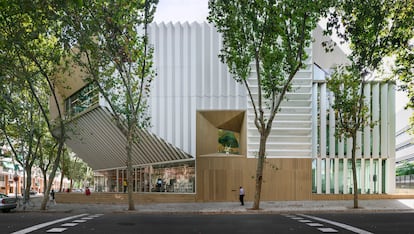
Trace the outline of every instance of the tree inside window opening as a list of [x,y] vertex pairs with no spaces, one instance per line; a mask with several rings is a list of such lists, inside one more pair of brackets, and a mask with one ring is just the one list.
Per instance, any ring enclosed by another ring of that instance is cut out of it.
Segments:
[[218,134],[218,153],[235,154],[239,154],[239,133],[227,130],[219,129]]

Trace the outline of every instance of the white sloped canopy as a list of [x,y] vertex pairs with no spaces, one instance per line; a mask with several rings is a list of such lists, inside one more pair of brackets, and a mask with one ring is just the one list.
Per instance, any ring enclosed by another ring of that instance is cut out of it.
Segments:
[[[67,133],[68,137],[66,144],[84,161],[94,170],[108,169],[122,167],[126,167],[126,138],[122,132],[117,126],[114,121],[111,112],[104,107],[97,106],[69,121]],[[164,162],[171,162],[179,160],[183,160],[192,159],[193,157],[185,152],[146,130],[139,130],[138,139],[134,142],[132,150],[132,165],[140,165]]]

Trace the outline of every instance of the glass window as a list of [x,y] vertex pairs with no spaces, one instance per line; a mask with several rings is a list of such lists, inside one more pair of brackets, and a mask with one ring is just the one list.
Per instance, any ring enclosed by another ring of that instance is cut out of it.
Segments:
[[317,185],[316,187],[317,183],[316,178],[317,162],[317,159],[313,159],[312,162],[312,191],[313,193],[317,193]]
[[[162,192],[185,193],[195,193],[195,160],[185,162],[151,165],[135,168],[132,176],[133,180],[133,192]],[[124,192],[125,190],[123,181],[126,180],[126,169],[117,169],[113,170],[95,172],[95,191],[102,192]]]
[[66,115],[69,116],[73,116],[81,112],[82,112],[90,107],[99,103],[99,94],[98,89],[95,85],[91,84],[89,84],[65,100],[65,105]]
[[152,188],[151,192],[164,192],[187,193],[195,193],[195,160],[190,162],[170,164],[155,165],[151,179],[152,184]]

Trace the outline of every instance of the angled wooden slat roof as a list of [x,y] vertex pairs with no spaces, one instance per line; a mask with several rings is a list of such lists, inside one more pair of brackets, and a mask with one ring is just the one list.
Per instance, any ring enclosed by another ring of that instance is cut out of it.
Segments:
[[[111,112],[104,107],[97,106],[92,109],[84,113],[70,121],[68,133],[69,139],[65,142],[74,152],[94,170],[98,170],[122,167],[126,167],[126,138],[120,129],[116,125],[112,117]],[[192,156],[155,135],[147,130],[139,130],[137,140],[134,144],[132,150],[132,159],[133,165],[140,165],[165,162],[172,162],[178,160],[192,159]]]

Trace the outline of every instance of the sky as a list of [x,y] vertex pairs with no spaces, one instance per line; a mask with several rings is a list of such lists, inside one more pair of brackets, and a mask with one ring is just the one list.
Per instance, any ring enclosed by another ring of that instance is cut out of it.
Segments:
[[[198,22],[205,22],[208,15],[208,0],[159,0],[156,12],[154,17],[154,21],[159,23],[162,22],[168,23],[169,22],[175,23],[178,22],[186,22],[186,21],[190,23],[195,21]],[[405,93],[396,92],[396,111],[403,109],[408,100]]]
[[156,12],[154,17],[154,21],[159,22],[166,22],[164,23],[173,22],[171,23],[179,22],[183,22],[187,21],[191,23],[195,21],[198,22],[202,22],[207,21],[206,18],[208,14],[208,0],[159,0]]

